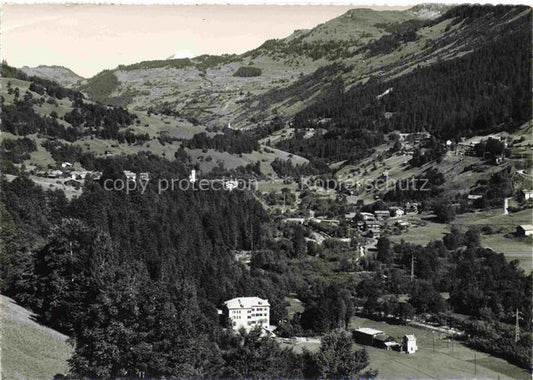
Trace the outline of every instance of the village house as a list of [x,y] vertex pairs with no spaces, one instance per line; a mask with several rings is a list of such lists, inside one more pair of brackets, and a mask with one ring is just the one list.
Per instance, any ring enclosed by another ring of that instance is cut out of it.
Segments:
[[346,219],[354,219],[356,215],[356,212],[351,212],[344,215],[345,220]]
[[381,221],[386,219],[390,217],[390,212],[387,210],[376,210],[374,213],[377,220],[381,220]]
[[303,225],[306,221],[306,219],[304,218],[299,218],[293,217],[295,218],[285,218],[281,220],[283,224],[284,223],[294,223],[301,224]]
[[71,171],[70,174],[71,179],[75,180],[79,180],[87,178],[85,177],[91,172],[86,171]]
[[51,170],[46,172],[46,176],[49,178],[58,178],[62,176],[63,174],[63,172],[59,170]]
[[320,218],[311,218],[312,221],[319,224],[325,224],[332,225],[336,226],[340,224],[340,221],[335,219],[327,219],[319,217]]
[[519,236],[532,236],[533,234],[533,225],[518,225],[516,229],[516,235]]
[[418,209],[420,205],[419,203],[413,202],[407,202],[404,206],[404,212],[407,214],[416,214],[418,213]]
[[61,165],[61,167],[65,169],[69,169],[72,168],[73,165],[71,163],[67,162],[63,162]]
[[524,201],[526,201],[533,198],[533,190],[529,190],[523,189],[520,193],[520,198]]
[[226,316],[229,318],[232,328],[237,331],[243,328],[248,332],[258,325],[268,329],[270,328],[270,304],[267,300],[256,297],[238,297],[224,302],[227,310]]
[[232,191],[236,188],[238,187],[238,182],[235,180],[228,180],[224,182],[224,188],[227,190]]
[[128,181],[135,181],[136,179],[136,174],[133,172],[128,170],[124,170],[123,173],[127,180]]
[[95,180],[96,181],[100,180],[102,175],[102,172],[92,172],[90,175],[91,179]]
[[149,181],[149,173],[145,172],[139,173],[139,177],[138,175],[140,181]]
[[395,224],[401,229],[407,229],[410,225],[411,224],[407,221],[402,220],[398,220]]
[[360,214],[363,219],[363,221],[371,221],[375,220],[375,216],[372,213],[362,212]]
[[389,212],[391,217],[400,217],[406,214],[403,208],[395,206],[392,207],[389,207]]
[[63,183],[68,186],[70,186],[76,188],[80,188],[82,185],[82,183],[78,180],[73,179],[69,179]]

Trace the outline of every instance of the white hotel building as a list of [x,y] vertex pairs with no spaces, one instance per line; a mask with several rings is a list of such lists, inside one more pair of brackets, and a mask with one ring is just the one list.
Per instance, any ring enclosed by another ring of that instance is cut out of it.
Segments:
[[260,325],[263,327],[268,329],[270,324],[270,306],[268,301],[257,297],[239,297],[224,302],[227,309],[229,319],[230,319],[232,328],[235,330],[239,330],[243,328],[247,331],[252,330],[255,326]]

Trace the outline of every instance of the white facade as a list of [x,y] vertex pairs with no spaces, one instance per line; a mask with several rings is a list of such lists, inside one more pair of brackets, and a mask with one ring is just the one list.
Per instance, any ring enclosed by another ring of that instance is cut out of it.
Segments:
[[403,341],[404,339],[404,346],[406,353],[410,354],[414,353],[418,350],[416,337],[413,335],[405,335]]
[[135,181],[136,179],[136,173],[128,170],[124,170],[123,173],[127,180],[128,181]]
[[256,297],[239,297],[226,301],[225,304],[227,309],[228,317],[231,321],[231,325],[234,330],[239,330],[243,327],[248,332],[258,325],[268,328],[270,324],[270,306],[268,300],[263,299]]

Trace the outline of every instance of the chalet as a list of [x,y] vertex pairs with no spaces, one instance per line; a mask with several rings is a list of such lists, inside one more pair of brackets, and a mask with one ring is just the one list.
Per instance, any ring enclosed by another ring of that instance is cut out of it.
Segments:
[[526,201],[533,198],[533,190],[529,190],[523,189],[520,194],[520,198],[525,201]]
[[197,180],[196,174],[196,170],[192,168],[191,173],[189,176],[189,182],[191,183],[195,183]]
[[87,171],[71,171],[70,174],[71,179],[76,180],[78,180],[85,179],[89,172]]
[[64,182],[64,184],[68,186],[71,186],[75,188],[80,188],[82,185],[83,184],[79,181],[74,179],[70,179]]
[[518,225],[516,229],[516,235],[521,236],[532,236],[533,234],[533,225]]
[[124,170],[123,173],[127,180],[128,181],[135,181],[136,179],[136,174],[133,172],[128,170]]
[[281,222],[286,223],[291,223],[304,224],[306,220],[304,219],[306,218],[285,218],[281,220],[283,221]]
[[224,188],[227,190],[232,191],[236,188],[238,187],[238,182],[235,180],[228,180],[224,182]]
[[503,155],[497,155],[497,156],[493,158],[493,161],[495,165],[499,165],[503,163],[505,158],[505,156]]
[[377,220],[384,220],[390,217],[390,212],[387,210],[376,210],[374,213],[376,217]]
[[371,221],[375,220],[375,216],[373,214],[365,212],[361,212],[360,214],[362,217],[364,222],[365,221]]
[[408,221],[400,220],[395,223],[400,229],[407,229],[410,225],[410,223]]
[[326,219],[321,217],[319,218],[311,218],[312,221],[319,224],[324,224],[333,225],[335,226],[340,224],[340,221],[336,219]]
[[425,139],[431,138],[431,134],[427,132],[416,132],[414,133],[399,133],[399,140],[402,142],[407,141],[417,143]]
[[403,338],[403,344],[405,352],[409,354],[415,353],[418,350],[416,337],[413,335],[405,335]]
[[379,229],[381,228],[381,224],[379,222],[375,221],[368,221],[364,223],[366,224],[365,225],[366,229]]
[[232,329],[237,331],[243,328],[247,331],[251,330],[256,326],[261,326],[265,328],[270,328],[270,304],[267,300],[256,297],[238,297],[224,302],[226,308],[227,316],[231,324]]
[[356,215],[356,212],[350,212],[352,213],[348,213],[344,215],[344,218],[347,219],[354,219]]
[[404,212],[408,214],[417,214],[419,209],[420,205],[419,203],[415,203],[407,202],[405,205]]
[[389,212],[392,217],[400,217],[404,215],[405,213],[404,209],[403,208],[394,206],[389,208]]
[[73,165],[71,163],[67,162],[63,162],[61,165],[61,167],[65,169],[69,169],[72,168]]
[[46,176],[49,178],[58,178],[62,176],[63,172],[59,170],[51,170],[46,172]]
[[96,181],[100,180],[102,175],[102,172],[93,172],[90,174],[90,178]]

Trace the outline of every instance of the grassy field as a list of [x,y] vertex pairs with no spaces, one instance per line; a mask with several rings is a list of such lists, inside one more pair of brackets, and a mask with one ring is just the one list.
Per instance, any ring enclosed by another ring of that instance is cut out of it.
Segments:
[[[517,226],[523,224],[532,224],[531,210],[525,210],[518,212],[504,215],[501,209],[492,209],[494,210],[480,211],[458,215],[453,223],[465,230],[471,228],[475,228],[480,229],[487,226],[491,228],[493,233],[489,235],[481,234],[481,246],[493,249],[494,251],[504,253],[508,260],[518,259],[522,268],[527,272],[533,270],[533,247],[525,240],[507,236],[515,232]],[[429,215],[409,215],[400,219],[410,221],[411,226],[408,230],[399,235],[393,235],[389,237],[392,242],[399,243],[402,239],[410,243],[424,245],[433,240],[438,240],[442,239],[444,235],[450,231],[450,226],[445,224],[432,222]],[[418,223],[423,220],[427,223],[425,226],[418,226]]]
[[[409,215],[398,219],[409,221],[411,225],[408,230],[399,235],[392,235],[389,237],[392,242],[399,243],[402,239],[409,243],[423,245],[427,245],[430,241],[441,240],[450,230],[448,225],[431,221],[429,215],[419,215]],[[424,226],[417,225],[422,221],[427,224]],[[392,224],[390,220],[388,224]]]
[[67,337],[53,330],[40,325],[32,320],[32,316],[29,311],[17,305],[9,298],[1,296],[0,308],[1,322],[1,345],[2,349],[1,364],[1,372],[2,378],[7,380],[20,379],[51,379],[55,374],[68,372],[69,368],[67,362],[72,353],[72,347],[66,343]]
[[[418,352],[410,355],[369,346],[355,345],[359,348],[366,348],[370,357],[370,368],[378,371],[377,379],[465,379],[469,378],[490,379],[530,379],[531,375],[527,371],[509,363],[502,359],[470,349],[455,341],[448,340],[441,334],[424,329],[408,326],[388,324],[358,317],[352,317],[349,328],[354,329],[361,327],[367,327],[380,330],[400,341],[405,334],[413,334],[417,337]],[[320,341],[316,337],[291,344],[295,351],[300,352],[305,348],[314,352],[320,347]],[[289,346],[285,342],[283,346]]]
[[404,334],[414,334],[417,338],[418,352],[412,355],[365,346],[370,354],[370,367],[379,371],[378,378],[427,378],[473,378],[496,379],[502,378],[525,379],[532,378],[528,372],[501,359],[470,349],[457,342],[452,343],[439,334],[429,330],[406,326],[388,324],[354,316],[350,322],[350,328],[368,327],[380,330],[400,341]]
[[490,226],[495,233],[481,236],[481,242],[482,246],[491,248],[495,251],[504,253],[509,260],[518,259],[522,268],[527,272],[531,271],[533,267],[533,247],[525,241],[503,235],[515,233],[516,226],[523,224],[531,224],[533,220],[531,210],[525,210],[518,212],[504,215],[501,209],[496,209],[460,215],[456,218],[455,223],[466,228],[472,227],[481,228],[485,226]]

